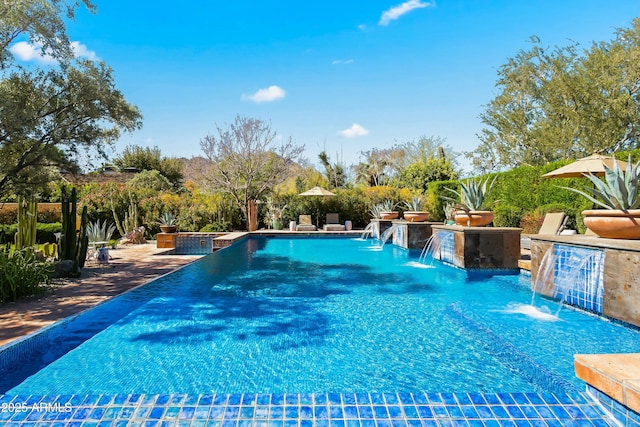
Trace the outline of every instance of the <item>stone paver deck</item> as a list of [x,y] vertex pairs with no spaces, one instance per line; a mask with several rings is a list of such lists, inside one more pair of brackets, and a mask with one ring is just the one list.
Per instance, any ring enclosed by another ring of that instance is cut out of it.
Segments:
[[82,277],[78,279],[66,279],[56,281],[49,292],[42,296],[28,299],[13,303],[0,304],[0,346],[8,343],[64,318],[90,308],[107,299],[162,275],[170,272],[201,257],[190,255],[166,255],[166,249],[157,249],[155,240],[142,245],[121,246],[114,250],[110,250],[111,259],[108,264],[100,265],[95,261],[88,261],[83,270]]

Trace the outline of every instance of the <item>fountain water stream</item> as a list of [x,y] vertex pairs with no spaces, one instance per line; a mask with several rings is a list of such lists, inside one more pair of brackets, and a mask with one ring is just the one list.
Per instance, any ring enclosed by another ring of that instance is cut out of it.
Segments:
[[[565,304],[570,304],[597,313],[602,314],[604,252],[600,250],[581,248],[564,245],[554,245],[547,250],[542,258],[536,279],[532,287],[532,297],[530,305],[520,305],[508,308],[506,312],[523,314],[543,320],[558,320],[560,312]],[[547,306],[542,304],[543,295],[558,302],[558,308],[552,311]]]

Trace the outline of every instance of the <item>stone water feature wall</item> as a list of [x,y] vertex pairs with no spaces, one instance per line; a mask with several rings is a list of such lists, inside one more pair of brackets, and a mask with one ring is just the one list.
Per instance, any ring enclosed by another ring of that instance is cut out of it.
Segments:
[[[433,232],[448,233],[452,234],[453,250],[453,260],[441,259],[462,268],[473,269],[498,269],[519,270],[518,264],[521,254],[520,239],[521,229],[506,227],[469,227],[442,225],[432,225]],[[452,250],[446,239],[441,254],[444,249],[447,254]]]
[[[538,282],[539,292],[546,295],[552,295],[553,290],[562,281],[576,283],[583,280],[592,281],[589,287],[593,295],[583,295],[580,290],[569,302],[595,312],[640,327],[640,241],[608,239],[588,236],[546,236],[538,235],[532,237],[531,251],[532,287]],[[542,263],[550,258],[554,258],[553,264],[549,266],[552,272],[545,272],[546,266]],[[576,269],[574,264],[567,262],[570,257],[584,262]],[[539,282],[541,275],[545,277],[541,286]],[[549,252],[554,257],[545,256]]]

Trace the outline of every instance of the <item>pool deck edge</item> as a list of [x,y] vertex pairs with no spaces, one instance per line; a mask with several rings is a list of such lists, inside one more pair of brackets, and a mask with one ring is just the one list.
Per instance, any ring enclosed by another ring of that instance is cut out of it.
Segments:
[[574,356],[574,363],[576,376],[588,384],[636,413],[640,413],[640,352],[630,354],[578,354]]

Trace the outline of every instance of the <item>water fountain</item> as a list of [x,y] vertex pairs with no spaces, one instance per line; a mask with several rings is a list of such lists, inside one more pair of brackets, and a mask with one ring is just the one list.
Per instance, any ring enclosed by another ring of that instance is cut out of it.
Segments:
[[368,238],[369,237],[374,235],[377,234],[376,232],[378,224],[375,222],[370,222],[365,228],[360,238],[360,240],[367,240]]
[[[602,314],[603,295],[603,277],[604,251],[598,250],[560,245],[552,245],[545,253],[542,259],[536,276],[532,286],[532,298],[530,307],[524,306],[515,311],[535,317],[540,313],[530,308],[534,308],[544,314],[551,314],[557,318],[564,305],[569,304],[597,313]],[[538,303],[539,295],[545,296],[557,301],[559,305],[553,314]]]
[[393,224],[391,227],[384,231],[380,237],[380,247],[384,247],[385,243],[392,237],[394,233],[398,228],[398,224]]
[[[453,248],[453,234],[443,230],[439,230],[434,233],[431,236],[427,241],[422,251],[418,262],[427,265],[433,265],[433,260],[437,259],[448,262],[452,262],[453,254],[452,252]],[[451,249],[446,251],[443,249]]]

